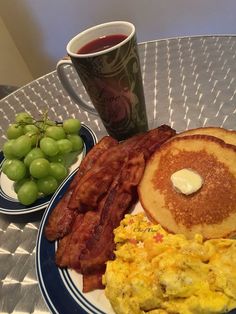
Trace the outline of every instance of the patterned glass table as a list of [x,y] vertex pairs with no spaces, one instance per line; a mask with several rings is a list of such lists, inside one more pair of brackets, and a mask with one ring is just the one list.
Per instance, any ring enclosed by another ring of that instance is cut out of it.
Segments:
[[[205,36],[203,37],[191,37],[154,41],[140,44],[139,48],[141,61],[146,102],[150,129],[165,123],[179,131],[200,126],[219,126],[231,129],[236,129],[236,36]],[[17,216],[0,214],[0,313],[48,313],[49,311],[43,300],[39,289],[35,271],[35,247],[38,228],[44,210],[26,215]],[[17,112],[28,111],[37,116],[38,112],[42,112],[47,109],[51,119],[64,119],[69,116],[77,117],[83,122],[93,129],[99,139],[106,134],[105,130],[99,118],[81,110],[69,97],[63,89],[58,79],[56,72],[52,72],[23,87],[0,101],[0,147],[5,141],[5,130]],[[73,79],[82,96],[88,100],[81,84],[72,70],[68,68],[68,75]]]

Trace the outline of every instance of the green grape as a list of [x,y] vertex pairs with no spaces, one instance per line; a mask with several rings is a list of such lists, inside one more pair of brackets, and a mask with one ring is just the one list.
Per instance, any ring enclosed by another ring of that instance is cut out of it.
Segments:
[[4,157],[8,159],[12,159],[15,158],[13,151],[13,148],[15,141],[13,138],[12,140],[10,140],[4,143],[3,147],[3,151]]
[[17,194],[19,190],[22,185],[26,182],[30,180],[28,177],[26,177],[20,180],[15,182],[14,185],[14,190]]
[[25,165],[28,167],[29,167],[33,160],[40,158],[45,158],[45,155],[40,148],[36,147],[38,148],[34,148],[25,156],[24,161]]
[[63,130],[62,126],[49,126],[48,128],[47,126],[46,132],[46,136],[52,138],[56,140],[64,139],[66,136],[64,129]]
[[39,141],[41,136],[39,128],[36,125],[32,124],[28,124],[24,126],[24,134],[30,137],[31,141],[31,144],[33,147],[37,145],[38,141]]
[[30,165],[29,170],[30,170],[30,174],[35,178],[39,179],[40,178],[46,177],[49,173],[50,169],[50,164],[48,160],[44,158],[38,158],[34,160],[33,160]]
[[57,154],[59,155],[52,156],[48,156],[48,160],[51,162],[55,162],[60,163],[64,165],[65,163],[65,155],[63,155]]
[[42,178],[37,181],[37,184],[39,192],[41,192],[45,195],[49,195],[54,193],[58,186],[58,182],[57,181],[54,177],[50,176],[49,176]]
[[54,162],[50,163],[50,172],[49,170],[50,175],[54,177],[56,180],[60,182],[61,181],[67,176],[68,172],[64,165],[63,165],[60,163],[59,163]]
[[18,200],[24,205],[30,205],[36,201],[38,197],[38,189],[37,185],[34,181],[30,180],[29,180],[25,182],[20,186],[20,187],[17,194]]
[[81,124],[79,120],[77,119],[70,118],[70,119],[65,120],[63,123],[63,127],[66,133],[75,134],[77,134],[79,131],[81,127]]
[[31,115],[26,112],[23,112],[16,114],[15,121],[18,123],[22,122],[27,123],[32,123],[33,119]]
[[84,146],[83,139],[78,135],[74,134],[70,134],[66,137],[71,141],[72,145],[72,151],[74,151],[81,152],[83,149],[83,144]]
[[15,141],[13,146],[12,147],[13,154],[18,158],[22,158],[22,157],[26,156],[31,149],[31,141],[30,137],[26,135],[21,135],[23,136],[18,137]]
[[33,132],[37,134],[39,133],[39,129],[33,124],[28,124],[24,126],[23,129],[24,134],[25,134],[29,132]]
[[57,142],[59,150],[60,153],[62,154],[66,154],[72,151],[72,146],[73,148],[71,141],[67,139],[60,139],[62,140],[58,140]]
[[5,159],[2,165],[2,171],[5,175],[6,174],[6,170],[11,163],[12,163],[12,159]]
[[41,139],[40,143],[40,147],[41,149],[46,155],[50,156],[54,156],[58,154],[59,150],[57,143],[58,142],[49,137],[45,137]]
[[23,129],[23,127],[17,124],[11,124],[8,128],[6,132],[6,134],[8,139],[15,139],[19,137],[24,134]]
[[36,146],[40,139],[40,134],[38,134],[33,131],[31,132],[32,131],[28,132],[25,134],[25,135],[29,137],[31,142],[31,146],[34,147]]
[[27,170],[25,165],[22,161],[15,159],[16,160],[12,160],[12,161],[6,168],[5,173],[9,179],[14,181],[18,181],[22,179],[26,176]]

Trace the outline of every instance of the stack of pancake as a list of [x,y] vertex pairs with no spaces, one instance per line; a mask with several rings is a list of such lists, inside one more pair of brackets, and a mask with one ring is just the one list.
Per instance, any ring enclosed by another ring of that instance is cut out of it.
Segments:
[[[197,233],[202,234],[205,239],[228,237],[236,234],[236,131],[230,131],[222,128],[212,127],[200,128],[186,131],[177,135],[164,144],[155,152],[147,163],[143,177],[139,185],[139,198],[144,209],[149,217],[154,221],[161,224],[164,228],[170,232],[177,233],[182,233],[191,238]],[[170,176],[182,169],[188,169],[199,175],[202,179],[202,186],[197,190],[190,194],[185,194],[175,188]]]

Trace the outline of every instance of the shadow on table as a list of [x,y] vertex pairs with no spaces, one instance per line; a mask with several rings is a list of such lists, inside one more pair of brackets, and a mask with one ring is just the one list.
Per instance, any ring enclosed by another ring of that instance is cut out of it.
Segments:
[[6,85],[0,85],[0,100],[12,93],[18,89],[18,87]]

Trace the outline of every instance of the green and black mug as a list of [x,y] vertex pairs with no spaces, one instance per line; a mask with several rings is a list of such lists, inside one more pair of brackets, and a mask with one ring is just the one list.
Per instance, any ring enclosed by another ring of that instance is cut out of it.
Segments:
[[[67,53],[70,58],[60,60],[57,65],[57,72],[61,82],[64,87],[73,100],[85,110],[91,113],[99,115],[109,135],[119,140],[123,140],[133,135],[147,131],[148,127],[142,79],[134,25],[128,22],[120,21],[114,21],[95,26],[82,32],[69,41],[67,48]],[[65,65],[72,65],[76,70],[89,96],[94,107],[92,107],[79,96],[64,72]]]

